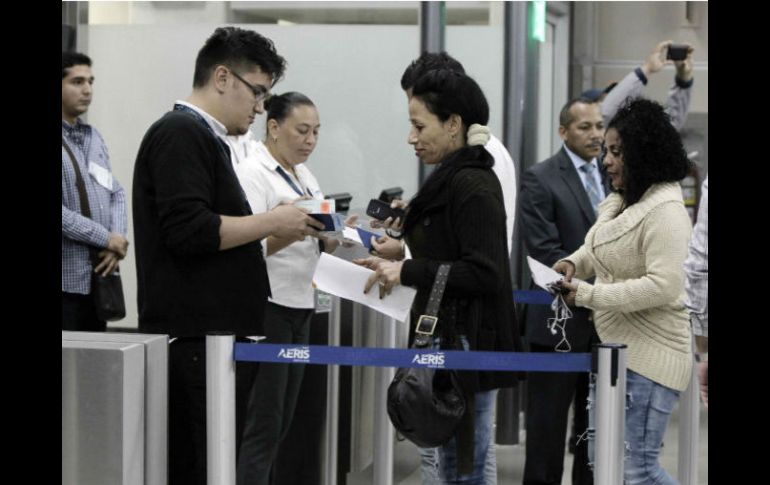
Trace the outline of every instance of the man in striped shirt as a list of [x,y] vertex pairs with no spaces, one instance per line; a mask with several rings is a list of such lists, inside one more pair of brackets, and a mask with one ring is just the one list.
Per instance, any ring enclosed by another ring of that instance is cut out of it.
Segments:
[[701,197],[697,219],[689,246],[689,253],[684,265],[686,276],[686,305],[690,314],[696,348],[696,360],[698,364],[698,373],[701,397],[706,408],[708,408],[708,175],[701,186]]
[[[106,330],[106,323],[97,318],[91,294],[91,272],[107,275],[117,270],[119,261],[126,256],[128,242],[125,236],[127,229],[126,201],[123,188],[113,177],[108,154],[104,140],[97,130],[80,119],[91,103],[94,78],[91,69],[91,59],[82,53],[62,52],[62,310],[62,330],[101,331]],[[76,166],[82,180],[90,212],[90,217],[85,217],[77,182]],[[90,254],[92,250],[98,254],[93,264]]]

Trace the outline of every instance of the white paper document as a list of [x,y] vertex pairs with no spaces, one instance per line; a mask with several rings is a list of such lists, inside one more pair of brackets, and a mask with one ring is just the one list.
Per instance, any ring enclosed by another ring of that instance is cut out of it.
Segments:
[[539,286],[547,291],[551,291],[549,286],[563,278],[563,276],[551,268],[528,256],[527,257],[528,263],[533,281]]
[[360,303],[402,322],[406,320],[416,293],[415,289],[399,285],[393,288],[392,292],[381,300],[379,296],[379,290],[376,285],[365,295],[363,291],[366,282],[373,271],[369,269],[322,252],[313,277],[313,283],[319,290]]

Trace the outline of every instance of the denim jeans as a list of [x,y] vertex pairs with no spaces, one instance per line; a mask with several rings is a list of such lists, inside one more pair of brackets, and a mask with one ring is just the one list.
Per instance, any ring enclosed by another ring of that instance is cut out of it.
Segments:
[[[418,447],[421,457],[421,467],[422,485],[441,485],[438,469],[439,465],[438,448],[424,448]],[[484,465],[484,485],[497,485],[497,467],[495,441],[495,437],[494,432],[489,432],[489,443]],[[497,390],[493,390],[495,396],[492,400],[496,400]]]
[[[456,441],[454,437],[446,444],[438,448],[424,448],[418,447],[421,457],[421,467],[422,485],[439,485],[443,483],[460,483],[484,485],[497,485],[497,468],[493,426],[493,415],[497,393],[496,389],[475,394],[474,447],[474,469],[470,475],[457,475]],[[464,349],[468,351],[468,343],[465,336],[461,334],[460,338]],[[440,339],[436,338],[432,348],[439,348]]]
[[625,432],[629,450],[624,463],[624,480],[627,485],[677,485],[678,481],[673,478],[660,466],[658,459],[669,417],[679,397],[679,392],[656,383],[628,369],[627,374],[627,393],[628,397]]
[[[678,481],[673,478],[660,466],[658,459],[669,417],[679,397],[679,392],[659,384],[631,370],[627,370],[625,441],[626,449],[624,464],[624,485],[678,485]],[[589,463],[593,469],[595,451],[594,430],[595,394],[595,376],[592,375],[590,383],[588,439]]]

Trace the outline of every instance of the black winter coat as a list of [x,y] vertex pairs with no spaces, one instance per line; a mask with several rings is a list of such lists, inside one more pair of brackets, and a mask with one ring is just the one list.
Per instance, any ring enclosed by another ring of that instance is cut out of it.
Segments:
[[[505,213],[501,187],[488,162],[471,159],[459,160],[454,156],[454,169],[445,177],[429,177],[420,192],[430,191],[430,196],[418,205],[410,204],[404,236],[414,259],[404,261],[401,273],[401,283],[418,289],[412,308],[413,323],[424,312],[437,270],[441,263],[448,262],[452,264],[440,310],[436,333],[442,337],[442,347],[452,333],[467,335],[470,350],[495,351],[520,351],[519,329],[513,304],[506,236]],[[466,392],[476,392],[517,385],[517,372],[461,371],[460,375]],[[463,149],[462,154],[466,156],[481,152]]]

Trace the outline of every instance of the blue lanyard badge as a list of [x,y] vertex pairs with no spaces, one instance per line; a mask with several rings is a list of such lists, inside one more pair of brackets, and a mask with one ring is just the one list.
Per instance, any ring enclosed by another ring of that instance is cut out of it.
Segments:
[[[278,166],[276,169],[277,171],[284,179],[295,192],[301,197],[305,195],[302,190],[300,190],[287,173],[283,170],[281,166]],[[308,188],[307,195],[312,196],[312,194]]]

